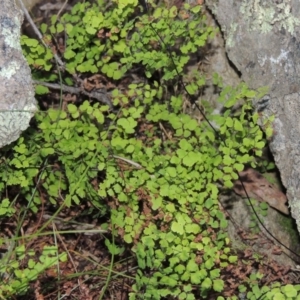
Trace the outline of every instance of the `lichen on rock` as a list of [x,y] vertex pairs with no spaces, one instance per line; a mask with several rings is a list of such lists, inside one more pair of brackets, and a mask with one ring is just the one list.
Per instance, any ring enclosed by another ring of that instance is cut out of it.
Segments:
[[24,57],[22,51],[20,44],[20,31],[23,18],[21,12],[13,1],[9,0],[3,0],[1,3],[0,18],[0,81],[0,93],[1,97],[0,104],[0,148],[16,140],[20,135],[29,125],[30,120],[37,108],[35,99],[30,70]]
[[257,30],[263,33],[270,32],[275,25],[279,30],[283,28],[293,35],[295,26],[299,25],[300,21],[292,12],[292,8],[290,0],[279,3],[275,3],[271,0],[244,0],[241,6],[240,11],[243,15],[249,22],[249,28],[252,30]]

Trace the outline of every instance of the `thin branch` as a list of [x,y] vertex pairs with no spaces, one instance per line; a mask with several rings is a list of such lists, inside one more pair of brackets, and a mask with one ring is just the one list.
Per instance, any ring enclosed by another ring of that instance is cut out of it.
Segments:
[[139,164],[133,161],[126,158],[121,157],[119,156],[113,155],[111,156],[117,159],[119,159],[132,165],[138,169],[142,169],[143,167]]
[[102,103],[108,105],[113,111],[113,106],[106,92],[101,91],[97,90],[96,91],[88,92],[78,87],[73,87],[62,84],[59,84],[44,82],[36,80],[32,80],[34,84],[42,85],[56,90],[62,90],[63,92],[67,92],[73,94],[83,94],[93,99],[95,99]]
[[59,17],[61,13],[64,9],[66,6],[68,2],[68,0],[65,0],[65,1],[60,9],[57,14],[57,19]]
[[37,85],[42,85],[49,88],[57,90],[61,90],[65,92],[68,92],[74,94],[79,94],[81,91],[82,90],[78,87],[73,87],[62,84],[62,85],[54,83],[44,82],[36,80],[33,80],[33,83]]

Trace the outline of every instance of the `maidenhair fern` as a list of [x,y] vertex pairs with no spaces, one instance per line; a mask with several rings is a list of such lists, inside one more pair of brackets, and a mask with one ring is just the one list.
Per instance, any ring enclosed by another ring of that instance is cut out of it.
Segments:
[[[100,0],[95,3],[77,3],[70,12],[58,18],[53,15],[50,26],[42,25],[41,29],[47,42],[63,33],[66,37],[66,48],[60,53],[65,63],[65,70],[61,70],[65,83],[72,84],[79,73],[82,77],[98,72],[113,84],[109,94],[113,107],[85,100],[78,104],[69,103],[64,110],[51,108],[35,115],[36,128],[32,128],[8,149],[11,154],[0,167],[0,190],[3,194],[8,187],[17,186],[21,195],[28,199],[30,208],[35,212],[39,210],[41,193],[46,192],[48,202],[55,206],[63,199],[65,205],[69,207],[87,201],[108,218],[105,228],[109,228],[116,237],[121,238],[135,254],[138,268],[129,299],[206,299],[212,292],[221,295],[225,284],[221,277],[222,269],[237,262],[237,256],[232,252],[226,231],[227,221],[219,208],[218,199],[220,186],[230,188],[246,164],[256,165],[256,157],[261,155],[265,144],[263,133],[256,123],[258,116],[252,112],[251,99],[262,97],[262,92],[249,90],[244,83],[236,87],[224,87],[219,98],[225,108],[223,116],[208,116],[217,126],[218,134],[205,122],[199,122],[182,110],[184,97],[188,97],[180,84],[185,81],[187,93],[194,94],[206,84],[205,74],[194,74],[191,81],[185,72],[190,56],[200,50],[214,34],[215,30],[208,26],[200,5],[183,4],[180,8],[174,6],[170,9],[152,4],[150,14],[144,13],[135,0],[108,2]],[[33,76],[42,81],[54,81],[58,79],[52,59],[52,54],[36,41],[23,36],[22,40],[24,53],[33,69]],[[119,81],[132,75],[134,69],[141,79],[118,88]],[[243,103],[239,114],[234,114],[231,109],[238,101]],[[41,170],[41,188],[35,192],[36,177]],[[182,90],[179,94],[167,92],[175,85]],[[213,80],[216,85],[222,86],[220,76],[215,75]],[[115,249],[108,239],[106,245],[114,255]],[[7,203],[1,203],[2,211],[8,215]],[[44,95],[48,90],[39,86],[37,92]],[[293,288],[288,287],[282,292],[291,295]]]

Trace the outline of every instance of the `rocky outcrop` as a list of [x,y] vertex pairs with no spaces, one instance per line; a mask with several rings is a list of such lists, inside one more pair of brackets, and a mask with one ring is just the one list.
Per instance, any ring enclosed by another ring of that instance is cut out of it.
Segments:
[[226,49],[228,57],[242,75],[242,79],[253,89],[263,86],[269,86],[269,93],[262,99],[257,99],[254,104],[256,108],[260,113],[262,121],[274,115],[275,119],[273,124],[274,134],[270,142],[270,148],[274,156],[275,161],[281,175],[282,182],[286,188],[291,213],[297,224],[298,230],[300,232],[300,129],[299,121],[300,111],[300,86],[299,82],[300,76],[300,7],[297,0],[285,1],[229,0],[207,0],[206,3],[218,22],[226,40]]
[[0,148],[16,140],[25,129],[29,126],[29,122],[36,108],[36,102],[34,96],[34,91],[32,83],[31,74],[28,64],[23,56],[20,44],[20,30],[23,19],[21,12],[13,1],[9,0],[5,0],[1,1],[0,20],[0,83],[1,81],[0,90]]

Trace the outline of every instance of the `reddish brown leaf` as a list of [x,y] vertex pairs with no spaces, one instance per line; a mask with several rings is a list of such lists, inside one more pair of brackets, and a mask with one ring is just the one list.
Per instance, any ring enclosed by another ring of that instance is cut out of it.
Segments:
[[[286,197],[276,186],[272,184],[264,177],[259,173],[253,169],[250,168],[246,170],[239,173],[239,175],[243,182],[245,188],[249,197],[267,203],[272,207],[283,213],[288,215],[289,213],[288,207],[285,205],[287,201]],[[234,185],[234,192],[246,198],[245,192],[239,180],[237,180]]]

